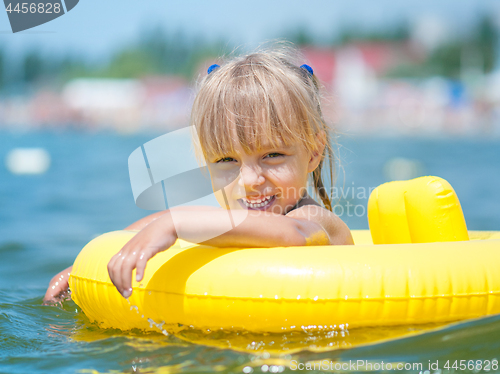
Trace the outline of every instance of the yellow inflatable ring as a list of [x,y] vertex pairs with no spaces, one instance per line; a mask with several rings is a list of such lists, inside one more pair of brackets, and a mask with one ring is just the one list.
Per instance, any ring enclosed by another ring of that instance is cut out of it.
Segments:
[[[334,246],[236,249],[232,248],[217,248],[193,244],[180,246],[180,241],[148,262],[144,278],[140,283],[133,282],[133,295],[126,301],[111,283],[107,271],[107,262],[137,233],[132,231],[118,231],[105,234],[91,241],[77,257],[69,280],[73,298],[90,320],[106,328],[157,330],[151,322],[175,326],[179,324],[204,328],[217,328],[275,332],[295,330],[445,322],[500,313],[500,232],[462,231],[458,238],[465,236],[471,239],[456,241],[373,245],[372,236],[377,239],[385,228],[383,206],[370,198],[372,220],[375,215],[377,227],[369,230],[352,231],[356,246]],[[451,223],[449,234],[457,240],[457,230],[463,230],[456,219],[443,220],[437,207],[432,213],[441,220],[436,229],[440,238],[446,237],[446,224]],[[452,210],[449,193],[438,188],[437,197],[444,200],[446,212]],[[415,220],[421,228],[426,226],[421,221]],[[383,189],[373,196],[381,198]]]
[[500,232],[470,232],[471,241],[448,243],[371,245],[369,231],[353,231],[356,246],[341,246],[242,249],[225,249],[194,245],[185,249],[177,245],[153,258],[148,264],[144,280],[133,284],[134,291],[128,302],[117,291],[110,281],[107,272],[107,261],[136,233],[124,231],[117,231],[102,235],[89,243],[76,259],[70,279],[70,286],[73,298],[90,320],[98,322],[101,327],[127,329],[136,328],[159,331],[147,319],[158,323],[191,325],[202,328],[239,328],[254,331],[280,331],[294,329],[337,326],[346,324],[350,327],[405,324],[449,321],[500,313]]

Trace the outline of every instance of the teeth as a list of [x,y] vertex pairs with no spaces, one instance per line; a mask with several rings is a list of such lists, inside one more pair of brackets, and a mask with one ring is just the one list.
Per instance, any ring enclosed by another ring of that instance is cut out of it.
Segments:
[[242,200],[247,207],[255,208],[259,208],[265,206],[273,197],[274,196],[269,196],[262,199],[248,200],[244,198]]

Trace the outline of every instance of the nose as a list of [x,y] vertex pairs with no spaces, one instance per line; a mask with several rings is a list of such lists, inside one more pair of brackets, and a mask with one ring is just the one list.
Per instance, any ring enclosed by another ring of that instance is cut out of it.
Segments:
[[259,166],[255,166],[243,165],[240,169],[240,177],[238,182],[240,186],[249,188],[253,188],[257,186],[261,185],[266,181]]

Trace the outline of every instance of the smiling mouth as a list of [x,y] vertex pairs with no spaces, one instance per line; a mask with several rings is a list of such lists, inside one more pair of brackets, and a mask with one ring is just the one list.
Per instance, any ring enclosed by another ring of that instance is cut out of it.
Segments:
[[267,197],[261,199],[249,200],[245,198],[238,199],[239,202],[245,207],[249,209],[258,210],[263,210],[265,209],[273,203],[276,197],[277,196],[274,195],[270,196],[265,196]]

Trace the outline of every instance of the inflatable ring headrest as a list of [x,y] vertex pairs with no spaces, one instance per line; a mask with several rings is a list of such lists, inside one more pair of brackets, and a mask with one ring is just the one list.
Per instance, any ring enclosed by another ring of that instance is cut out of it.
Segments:
[[466,224],[459,200],[451,185],[444,179],[432,176],[427,176],[405,181],[397,181],[386,183],[378,187],[371,193],[368,203],[368,217],[370,230],[374,244],[423,243],[469,240]]

